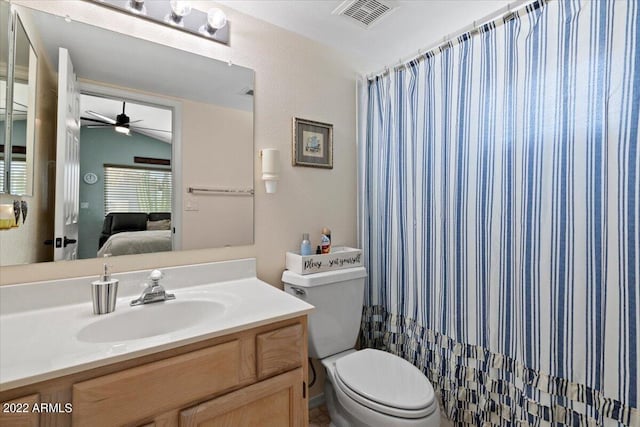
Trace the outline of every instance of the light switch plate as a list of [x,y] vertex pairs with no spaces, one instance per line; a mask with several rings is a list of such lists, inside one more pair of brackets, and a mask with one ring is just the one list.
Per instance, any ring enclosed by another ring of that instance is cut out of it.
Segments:
[[199,211],[199,207],[198,202],[194,197],[186,197],[185,199],[184,210],[187,211]]

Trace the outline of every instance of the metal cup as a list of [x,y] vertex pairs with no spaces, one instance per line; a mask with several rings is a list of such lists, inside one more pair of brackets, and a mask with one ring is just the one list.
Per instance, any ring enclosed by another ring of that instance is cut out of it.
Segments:
[[93,313],[96,314],[105,314],[113,312],[116,308],[116,304],[118,285],[118,280],[113,280],[106,282],[92,282],[92,291]]

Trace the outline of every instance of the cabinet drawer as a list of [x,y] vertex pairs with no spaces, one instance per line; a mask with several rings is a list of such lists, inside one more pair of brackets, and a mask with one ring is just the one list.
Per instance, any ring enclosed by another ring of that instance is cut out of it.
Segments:
[[249,386],[203,403],[192,408],[181,411],[179,421],[179,427],[226,427],[230,426],[295,427],[306,425],[304,416],[307,410],[302,396],[303,392],[303,370],[299,368]]
[[257,371],[258,378],[261,379],[296,368],[301,365],[304,358],[305,338],[302,324],[296,324],[256,335],[256,349]]
[[230,342],[195,351],[79,383],[73,385],[73,424],[77,426],[114,426],[141,420],[230,388],[240,384],[240,344],[238,339]]
[[34,411],[33,407],[40,402],[39,394],[34,394],[32,395],[26,396],[8,401],[2,402],[2,407],[0,410],[0,425],[4,427],[39,427],[39,412]]

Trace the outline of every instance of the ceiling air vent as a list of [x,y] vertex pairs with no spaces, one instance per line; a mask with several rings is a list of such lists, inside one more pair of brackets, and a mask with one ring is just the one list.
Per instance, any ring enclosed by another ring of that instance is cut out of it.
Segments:
[[393,1],[369,0],[346,0],[333,11],[333,14],[340,15],[349,18],[350,20],[365,28],[370,28],[377,23],[384,17],[394,10]]

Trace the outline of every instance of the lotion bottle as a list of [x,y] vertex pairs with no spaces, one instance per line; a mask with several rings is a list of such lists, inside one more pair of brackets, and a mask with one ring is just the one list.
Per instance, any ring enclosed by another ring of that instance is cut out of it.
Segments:
[[303,239],[301,243],[300,252],[302,256],[305,256],[312,255],[312,250],[311,245],[309,239],[309,234],[307,233],[303,233]]
[[329,254],[331,251],[331,230],[326,227],[324,227],[322,231],[321,240],[321,250],[322,254]]

